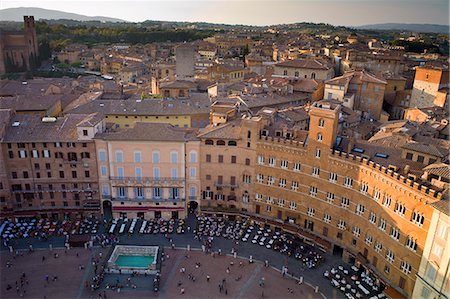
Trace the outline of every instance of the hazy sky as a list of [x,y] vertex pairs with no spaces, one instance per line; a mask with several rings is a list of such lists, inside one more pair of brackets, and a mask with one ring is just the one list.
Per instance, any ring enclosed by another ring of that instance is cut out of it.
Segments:
[[392,22],[405,23],[422,23],[449,24],[449,0],[443,0],[303,0],[261,0],[204,0],[200,1],[182,0],[167,0],[163,1],[149,0],[136,0],[132,1],[118,0],[80,0],[76,1],[56,0],[23,1],[17,0],[0,0],[0,8],[21,7],[36,7],[66,11],[91,16],[105,16],[118,18],[130,21],[159,20],[178,21],[201,21],[217,23],[265,25],[300,22],[322,22],[337,25],[357,25]]

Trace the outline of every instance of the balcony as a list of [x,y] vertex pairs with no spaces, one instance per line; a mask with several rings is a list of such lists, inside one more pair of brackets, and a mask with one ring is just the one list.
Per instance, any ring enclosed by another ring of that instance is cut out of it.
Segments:
[[236,182],[230,183],[226,183],[219,181],[215,181],[214,184],[216,187],[231,188],[238,188],[239,186]]
[[126,201],[127,202],[151,202],[155,203],[174,202],[184,202],[185,200],[185,198],[136,198],[122,197],[124,198],[117,197],[113,198],[109,196],[102,196],[103,199],[107,198],[117,202],[119,201],[122,202]]
[[73,188],[67,189],[54,189],[44,188],[40,189],[20,190],[13,190],[10,192],[15,193],[30,193],[49,192],[70,192],[79,193],[83,192],[88,193],[96,193],[99,191],[96,189],[94,189],[86,187],[85,189],[78,189]]
[[159,184],[176,183],[182,182],[186,179],[183,177],[124,177],[110,176],[109,179],[116,182],[127,183],[142,183],[140,184],[149,183],[155,183]]

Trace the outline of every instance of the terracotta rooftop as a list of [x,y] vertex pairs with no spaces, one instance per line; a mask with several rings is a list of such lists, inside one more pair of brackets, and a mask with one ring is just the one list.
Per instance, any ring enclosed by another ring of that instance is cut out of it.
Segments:
[[57,118],[55,122],[42,122],[42,117],[35,115],[16,115],[12,117],[8,125],[3,142],[53,142],[76,141],[78,140],[77,129],[77,125],[82,122],[87,118],[92,116],[88,114],[72,114]]
[[404,149],[407,149],[423,153],[428,154],[442,158],[448,155],[448,151],[438,146],[430,144],[426,144],[417,142],[410,142],[405,144],[401,147]]
[[235,140],[241,138],[241,119],[236,119],[236,120],[215,126],[211,125],[205,128],[200,130],[198,137],[204,139],[212,138],[215,139],[231,139]]
[[174,141],[179,141],[196,140],[192,130],[187,130],[175,127],[169,124],[155,123],[136,123],[134,127],[119,129],[115,129],[112,131],[96,134],[95,139],[125,141],[165,141],[169,142]]
[[429,165],[424,168],[424,171],[426,171],[431,174],[432,174],[448,179],[450,179],[450,167],[448,164],[442,163],[435,163]]
[[73,109],[69,113],[86,113],[99,112],[105,115],[128,115],[132,116],[145,115],[192,115],[209,113],[210,107],[210,101],[206,93],[191,93],[190,98],[184,99],[147,99],[141,100],[139,95],[134,95],[130,98],[125,100],[108,100],[98,99]]
[[312,59],[308,58],[308,59],[289,60],[276,64],[276,66],[283,67],[302,68],[311,69],[315,69],[328,70],[331,68],[329,64],[325,61],[320,59]]
[[364,70],[360,70],[358,71],[350,71],[345,73],[344,75],[325,81],[326,84],[337,85],[344,85],[348,83],[349,82],[355,84],[361,84],[362,82],[366,82],[383,84],[387,84],[387,83],[384,79],[376,77],[376,76]]
[[447,196],[442,197],[447,199],[442,199],[438,201],[431,204],[434,208],[450,217],[450,200],[448,200],[448,193]]
[[63,95],[45,95],[37,94],[35,95],[21,95],[10,97],[0,97],[0,109],[13,109],[17,111],[45,111],[51,108],[56,104],[62,100]]

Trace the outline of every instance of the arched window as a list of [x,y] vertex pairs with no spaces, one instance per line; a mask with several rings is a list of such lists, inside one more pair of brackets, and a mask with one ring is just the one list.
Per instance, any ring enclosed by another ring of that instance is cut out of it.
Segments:
[[225,141],[223,140],[218,140],[216,144],[218,146],[225,146]]
[[299,72],[297,70],[294,74],[295,77],[299,77]]
[[233,140],[229,140],[231,141],[228,141],[228,146],[237,146],[237,142]]
[[324,123],[325,123],[324,119],[319,119],[318,127],[319,126],[320,127],[324,127]]
[[284,70],[283,75],[285,76],[289,75],[288,74],[287,70]]
[[208,139],[206,140],[205,141],[205,145],[213,145],[213,140]]
[[317,135],[317,141],[322,142],[322,135],[323,134],[319,133]]
[[314,72],[312,73],[311,74],[311,79],[315,79],[315,75],[316,76]]

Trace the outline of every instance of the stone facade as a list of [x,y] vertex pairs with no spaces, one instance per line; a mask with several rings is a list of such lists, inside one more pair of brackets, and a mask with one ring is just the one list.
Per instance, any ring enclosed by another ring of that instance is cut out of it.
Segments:
[[[186,218],[187,202],[195,202],[198,207],[198,194],[200,189],[199,156],[199,144],[196,140],[185,140],[183,131],[171,132],[171,125],[140,123],[133,128],[121,130],[111,133],[106,132],[95,137],[96,147],[98,155],[98,170],[101,192],[103,212],[108,213],[105,209],[112,209],[112,217],[139,218],[149,219],[154,218]],[[162,127],[167,129],[167,135],[175,134],[175,138],[145,136],[144,130],[156,130]],[[131,134],[135,134],[137,140],[130,140],[126,137]]]

